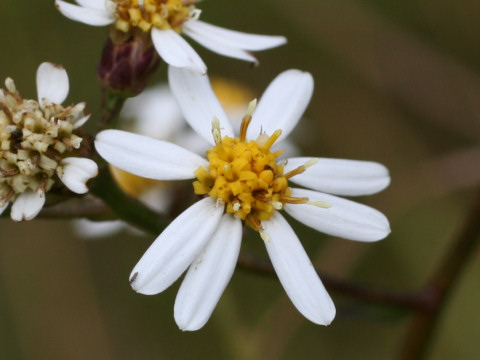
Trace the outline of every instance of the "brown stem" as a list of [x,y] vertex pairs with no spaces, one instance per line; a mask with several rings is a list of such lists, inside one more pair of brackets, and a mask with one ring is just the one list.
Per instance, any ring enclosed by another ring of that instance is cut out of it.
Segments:
[[[334,291],[361,300],[380,305],[409,309],[423,309],[425,305],[422,297],[414,293],[401,293],[359,284],[354,284],[347,280],[339,279],[329,275],[323,274],[317,269],[317,272],[328,290]],[[275,270],[269,262],[259,259],[251,255],[242,252],[239,257],[238,262],[238,266],[249,271],[270,276],[275,276]]]
[[111,213],[109,207],[101,200],[94,198],[86,198],[82,199],[77,199],[63,202],[57,205],[43,208],[41,212],[39,213],[38,218],[56,218],[58,219],[83,217],[104,215]]
[[461,273],[468,261],[475,253],[480,242],[480,191],[474,199],[474,203],[468,215],[461,231],[457,239],[452,245],[451,249],[447,252],[443,260],[425,286],[423,292],[423,297],[428,305],[422,309],[417,309],[413,316],[411,323],[407,330],[407,335],[398,357],[399,360],[420,360],[425,358],[429,346],[440,317],[448,299]]

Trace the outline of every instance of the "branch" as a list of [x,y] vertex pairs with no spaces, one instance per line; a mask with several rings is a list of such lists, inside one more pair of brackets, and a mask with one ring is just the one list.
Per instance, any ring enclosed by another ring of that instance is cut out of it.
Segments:
[[470,258],[475,255],[480,241],[480,190],[474,200],[473,205],[466,219],[458,238],[452,245],[450,251],[447,251],[446,255],[431,278],[424,287],[422,292],[428,306],[421,310],[417,308],[407,332],[407,336],[401,349],[400,353],[399,360],[420,360],[425,358],[430,343],[437,324],[448,299],[462,272]]
[[[317,273],[328,290],[340,293],[367,302],[385,306],[393,306],[398,308],[411,309],[423,309],[425,305],[423,299],[417,293],[405,293],[395,292],[379,288],[373,288],[367,285],[354,284],[347,280],[339,279],[329,275],[320,273],[320,270],[316,269]],[[257,258],[249,254],[241,253],[238,260],[237,266],[245,270],[265,275],[271,276],[275,276],[275,270],[269,262]]]

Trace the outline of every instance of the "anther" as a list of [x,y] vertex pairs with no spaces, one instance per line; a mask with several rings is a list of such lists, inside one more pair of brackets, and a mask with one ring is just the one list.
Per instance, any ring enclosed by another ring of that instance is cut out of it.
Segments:
[[332,204],[326,201],[307,201],[306,204],[315,206],[321,208],[329,208],[333,205]]
[[239,202],[234,202],[232,205],[233,209],[235,212],[239,211],[241,207],[241,203]]
[[283,208],[283,203],[279,201],[273,201],[271,202],[273,207],[277,210],[282,210]]
[[278,129],[276,130],[275,130],[273,134],[267,139],[263,145],[263,148],[267,150],[269,150],[273,145],[277,139],[281,136],[282,132],[282,130]]
[[261,237],[263,241],[267,243],[271,242],[271,238],[266,232],[262,231],[259,232]]
[[257,104],[257,100],[255,99],[249,103],[246,115],[243,117],[240,130],[240,141],[244,142],[246,138],[246,134],[247,130],[252,118],[253,113],[255,110]]
[[215,144],[217,145],[221,143],[221,136],[220,125],[220,121],[215,117],[212,121],[212,134],[214,138]]
[[281,195],[280,200],[282,203],[299,204],[304,204],[310,201],[309,200],[309,199],[305,197],[301,198],[286,196],[282,196]]

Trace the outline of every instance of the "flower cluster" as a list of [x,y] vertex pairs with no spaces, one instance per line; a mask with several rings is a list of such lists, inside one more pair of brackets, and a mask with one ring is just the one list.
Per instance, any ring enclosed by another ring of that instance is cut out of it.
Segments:
[[[110,25],[108,38],[97,73],[103,91],[106,117],[98,122],[103,128],[114,127],[114,121],[127,97],[141,93],[162,59],[168,64],[169,86],[177,104],[174,116],[168,114],[170,106],[159,106],[160,97],[154,99],[154,107],[133,106],[135,115],[145,117],[143,135],[112,128],[101,131],[95,137],[95,150],[107,162],[126,192],[139,198],[147,192],[134,176],[144,177],[142,183],[154,188],[159,181],[191,180],[192,193],[199,198],[164,229],[132,270],[129,281],[135,291],[148,295],[161,293],[186,272],[175,301],[174,318],[182,330],[197,330],[207,322],[232,275],[240,252],[244,225],[262,240],[280,281],[295,307],[308,319],[317,324],[327,325],[335,318],[336,309],[293,229],[284,218],[285,213],[309,227],[329,235],[370,243],[384,238],[391,232],[387,218],[377,210],[337,196],[369,195],[381,191],[389,185],[390,177],[387,168],[377,162],[291,156],[286,139],[300,120],[312,97],[314,82],[310,73],[294,69],[284,71],[273,80],[260,99],[245,104],[238,129],[214,93],[203,61],[181,35],[185,34],[205,47],[219,54],[257,64],[257,60],[249,51],[269,49],[286,43],[285,37],[247,34],[221,28],[199,21],[200,10],[196,8],[197,0],[76,0],[78,5],[56,0],[56,8],[68,18],[94,26]],[[0,93],[0,214],[11,204],[11,219],[28,220],[34,218],[44,206],[46,193],[66,187],[79,195],[88,192],[86,182],[98,174],[94,151],[82,149],[84,138],[76,130],[90,118],[84,114],[86,103],[63,106],[69,90],[68,75],[63,67],[43,62],[37,72],[38,100],[24,100],[9,77]],[[186,142],[176,112],[180,113],[194,132],[200,146],[182,147]],[[166,120],[161,137],[167,137],[176,142],[154,139],[156,124]],[[165,210],[167,201],[159,200],[161,206],[153,206],[157,211]],[[95,195],[103,197],[97,185]]]
[[37,72],[37,84],[38,100],[23,99],[18,92],[12,79],[7,78],[5,82],[6,89],[0,91],[0,213],[4,211],[10,202],[13,203],[10,216],[15,220],[29,220],[35,217],[44,205],[46,192],[52,189],[58,179],[73,192],[81,194],[88,192],[85,182],[97,174],[97,164],[89,159],[74,156],[81,145],[82,138],[75,134],[75,130],[86,122],[90,116],[84,114],[85,103],[65,107],[61,105],[68,93],[69,87],[67,73],[62,67],[49,63],[42,63]]

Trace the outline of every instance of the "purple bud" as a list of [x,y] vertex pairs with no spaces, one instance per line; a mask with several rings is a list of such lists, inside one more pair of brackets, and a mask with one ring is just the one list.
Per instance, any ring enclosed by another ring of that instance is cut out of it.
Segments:
[[124,93],[128,96],[134,96],[140,93],[146,87],[148,79],[154,74],[160,63],[160,59],[152,43],[149,33],[134,30],[125,33],[112,28],[103,49],[101,59],[97,71],[97,75],[103,87],[112,91]]

